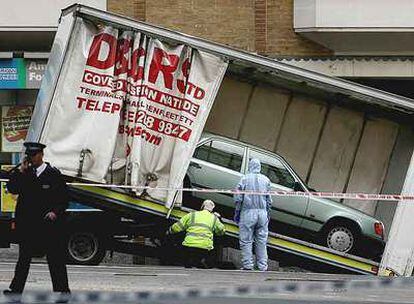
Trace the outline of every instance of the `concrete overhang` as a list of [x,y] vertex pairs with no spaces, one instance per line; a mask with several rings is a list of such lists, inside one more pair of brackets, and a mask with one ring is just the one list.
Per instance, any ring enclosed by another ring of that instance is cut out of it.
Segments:
[[337,54],[392,55],[414,55],[414,21],[412,17],[414,12],[414,3],[410,1],[401,1],[397,2],[386,0],[366,0],[362,1],[354,0],[294,0],[294,26],[295,32],[332,50]]
[[23,0],[5,1],[1,1],[0,20],[0,28],[9,28],[11,32],[14,29],[35,29],[36,31],[42,28],[56,28],[59,22],[59,17],[61,13],[61,9],[75,3],[79,3],[105,10],[107,6],[107,0],[29,0]]
[[406,56],[394,56],[390,57],[382,56],[332,56],[298,57],[285,56],[283,57],[276,57],[274,58],[280,62],[296,66],[304,69],[321,73],[329,76],[333,76],[345,78],[371,78],[414,80],[414,56],[404,57]]
[[23,58],[30,59],[48,59],[50,55],[50,53],[46,52],[24,52],[23,57]]
[[9,59],[13,58],[13,52],[0,52],[0,59]]
[[62,7],[65,7],[76,2],[90,5],[105,10],[107,5],[107,0],[35,0],[19,0],[15,1],[2,1],[0,13],[0,52],[12,51],[10,52],[22,51],[49,52],[51,48],[57,28]]
[[57,28],[51,28],[38,30],[28,29],[15,29],[12,31],[4,30],[4,28],[0,28],[0,52],[14,52],[18,51],[39,52],[50,52],[56,32]]

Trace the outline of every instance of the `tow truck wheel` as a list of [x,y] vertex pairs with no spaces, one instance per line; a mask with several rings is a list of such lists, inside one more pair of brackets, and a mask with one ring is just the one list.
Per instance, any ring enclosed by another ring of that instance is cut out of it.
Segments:
[[93,233],[89,232],[75,232],[70,235],[67,246],[68,262],[72,264],[85,265],[98,265],[103,259],[105,255],[106,251],[103,245],[101,240],[98,236]]

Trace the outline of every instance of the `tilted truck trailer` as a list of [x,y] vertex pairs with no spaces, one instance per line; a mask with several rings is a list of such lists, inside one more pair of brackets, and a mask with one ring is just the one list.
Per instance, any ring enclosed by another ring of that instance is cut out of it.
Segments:
[[[270,59],[187,35],[81,5],[74,5],[63,10],[59,25],[32,119],[27,140],[46,143],[45,159],[60,169],[69,182],[93,183],[97,186],[73,185],[69,188],[74,200],[104,210],[100,212],[74,212],[72,230],[78,233],[80,243],[92,244],[93,262],[99,262],[105,245],[114,244],[115,250],[128,243],[116,241],[123,236],[144,236],[156,240],[151,246],[140,246],[144,255],[156,256],[161,250],[156,239],[167,226],[191,210],[180,207],[182,192],[175,190],[181,187],[189,164],[223,77],[230,75],[239,80],[259,82],[317,96],[340,96],[352,103],[364,103],[364,107],[379,107],[387,111],[395,111],[404,116],[412,113],[414,108],[409,101],[391,94],[282,64]],[[353,272],[376,274],[379,268],[376,262],[295,239],[272,233],[268,242],[269,252],[284,252]],[[237,245],[238,228],[231,220],[225,220],[227,232],[223,243]],[[130,185],[126,190],[121,187],[103,187],[107,184]]]

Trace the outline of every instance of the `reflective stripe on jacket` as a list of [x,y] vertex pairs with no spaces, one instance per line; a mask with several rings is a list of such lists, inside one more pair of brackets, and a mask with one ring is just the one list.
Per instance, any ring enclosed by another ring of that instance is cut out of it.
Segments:
[[217,217],[217,216],[207,210],[198,211],[189,213],[184,216],[180,220],[170,227],[170,233],[178,233],[186,230],[186,235],[184,240],[182,244],[188,247],[194,247],[203,249],[210,250],[214,248],[213,244],[213,240],[214,234],[221,235],[225,234],[225,227]]

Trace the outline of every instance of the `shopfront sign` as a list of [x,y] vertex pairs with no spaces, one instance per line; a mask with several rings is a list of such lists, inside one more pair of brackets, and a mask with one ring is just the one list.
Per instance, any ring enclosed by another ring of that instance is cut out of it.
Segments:
[[23,148],[23,143],[26,137],[27,133],[30,123],[33,107],[24,105],[26,106],[3,106],[2,109],[2,152],[21,152]]
[[25,70],[26,88],[31,89],[36,89],[40,88],[41,82],[42,81],[47,62],[44,60],[31,60],[25,62]]
[[14,59],[10,60],[0,60],[0,88],[4,89],[25,88],[25,75],[24,63],[23,59]]
[[27,60],[23,58],[13,58],[15,59],[0,60],[0,89],[36,89],[40,88],[41,83],[46,66],[46,60]]

